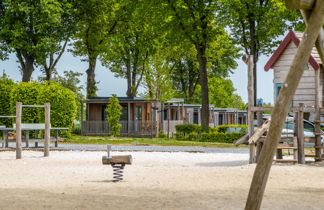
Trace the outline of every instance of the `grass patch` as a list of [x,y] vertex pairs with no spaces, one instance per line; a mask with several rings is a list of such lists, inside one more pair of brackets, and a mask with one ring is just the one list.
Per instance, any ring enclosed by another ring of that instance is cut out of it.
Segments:
[[[86,144],[102,144],[125,145],[147,145],[154,146],[152,145],[171,146],[192,146],[215,147],[237,147],[232,144],[228,143],[206,142],[184,141],[179,141],[175,139],[171,138],[170,139],[166,138],[142,138],[120,137],[113,137],[91,136],[87,136],[73,135],[69,138],[64,139],[63,143]],[[239,147],[248,147],[245,145],[241,146]]]

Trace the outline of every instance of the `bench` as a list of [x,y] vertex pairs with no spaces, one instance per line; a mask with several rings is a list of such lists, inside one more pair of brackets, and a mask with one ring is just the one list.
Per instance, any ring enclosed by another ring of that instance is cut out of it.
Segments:
[[[29,146],[29,142],[35,142],[35,147],[38,147],[38,142],[41,142],[46,140],[43,138],[39,139],[38,136],[38,132],[41,130],[45,130],[45,124],[40,123],[36,124],[30,123],[22,123],[21,126],[21,130],[24,131],[25,131],[25,141],[27,149]],[[2,147],[8,147],[8,132],[11,131],[15,131],[16,129],[16,124],[13,124],[13,128],[6,128],[5,126],[1,127],[0,126],[0,131],[3,131],[3,136]],[[50,130],[55,131],[55,135],[54,138],[50,138],[50,141],[54,141],[55,145],[55,147],[58,147],[59,133],[57,133],[61,130],[68,130],[68,128],[52,128],[50,125]],[[31,131],[35,131],[35,138],[28,138],[30,137],[29,132]]]

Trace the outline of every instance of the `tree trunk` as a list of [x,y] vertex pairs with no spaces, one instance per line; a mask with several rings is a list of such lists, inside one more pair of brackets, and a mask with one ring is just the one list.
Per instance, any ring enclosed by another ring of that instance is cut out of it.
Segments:
[[32,74],[34,70],[34,59],[32,58],[25,58],[25,64],[26,65],[22,66],[22,74],[23,72],[22,78],[22,82],[29,82],[31,79]]
[[250,36],[250,55],[253,55],[253,59],[254,65],[253,73],[254,81],[253,80],[254,86],[254,102],[253,106],[256,106],[257,96],[257,66],[258,56],[258,52],[256,44],[256,33],[255,28],[256,22],[253,14],[250,14],[249,17]]
[[127,97],[131,97],[132,95],[132,77],[131,66],[129,62],[129,59],[126,64],[127,72],[127,91],[126,93]]
[[207,66],[206,50],[206,46],[196,44],[197,54],[197,58],[199,65],[200,80],[201,88],[202,105],[201,114],[201,122],[202,130],[206,132],[208,132],[209,128],[209,103],[208,86],[208,82],[207,71],[206,64]]
[[87,98],[91,97],[95,97],[96,96],[97,86],[96,88],[95,73],[95,69],[96,65],[97,57],[92,57],[90,58],[89,59],[89,67],[86,71],[87,75]]
[[45,80],[48,81],[52,79],[52,73],[54,69],[45,67],[44,69],[45,71]]

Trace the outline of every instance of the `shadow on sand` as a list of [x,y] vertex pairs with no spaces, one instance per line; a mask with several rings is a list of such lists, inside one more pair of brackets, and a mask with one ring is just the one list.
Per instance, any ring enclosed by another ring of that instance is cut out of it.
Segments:
[[248,160],[240,160],[236,161],[229,161],[215,162],[199,163],[195,164],[198,166],[207,167],[226,167],[237,166],[241,166],[248,165]]

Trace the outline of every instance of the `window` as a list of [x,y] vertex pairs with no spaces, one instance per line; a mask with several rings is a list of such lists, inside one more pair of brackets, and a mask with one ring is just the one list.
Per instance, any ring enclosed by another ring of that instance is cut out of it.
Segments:
[[280,90],[283,86],[283,84],[282,83],[279,83],[275,84],[275,99],[276,101],[279,95]]

